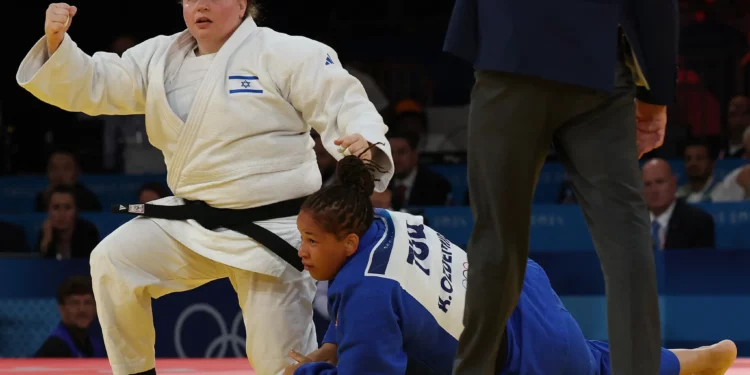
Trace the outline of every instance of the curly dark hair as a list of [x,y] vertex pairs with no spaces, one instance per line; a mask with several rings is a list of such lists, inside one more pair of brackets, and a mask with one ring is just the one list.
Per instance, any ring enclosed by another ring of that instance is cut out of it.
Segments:
[[301,209],[312,215],[315,219],[327,232],[335,234],[338,238],[349,233],[354,233],[361,237],[367,231],[374,219],[374,210],[370,197],[374,193],[375,183],[374,173],[383,171],[377,164],[369,160],[363,160],[359,156],[349,155],[341,159],[337,164],[336,174],[337,178],[336,182],[324,188],[308,197],[303,204]]

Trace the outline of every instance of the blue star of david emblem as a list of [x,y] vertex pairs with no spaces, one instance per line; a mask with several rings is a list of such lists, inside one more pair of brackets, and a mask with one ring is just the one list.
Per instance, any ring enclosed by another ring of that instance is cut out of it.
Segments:
[[250,87],[250,82],[246,80],[243,80],[241,83],[242,87],[245,88],[246,88]]

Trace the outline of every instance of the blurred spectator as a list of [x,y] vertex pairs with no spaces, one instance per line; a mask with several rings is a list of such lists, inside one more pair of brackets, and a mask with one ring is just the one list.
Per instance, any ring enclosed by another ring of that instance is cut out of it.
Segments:
[[95,225],[79,217],[76,200],[73,189],[67,186],[59,185],[52,190],[48,212],[48,216],[44,223],[39,236],[39,242],[37,247],[44,257],[61,259],[78,258],[87,258],[99,242],[99,234]]
[[138,199],[139,203],[143,204],[163,198],[171,195],[169,190],[162,183],[156,182],[148,182],[143,185],[139,188],[138,195]]
[[47,173],[49,184],[45,190],[38,192],[35,201],[35,212],[46,212],[51,193],[55,187],[62,185],[72,186],[74,190],[75,196],[79,211],[101,211],[101,203],[95,194],[79,182],[80,171],[80,167],[73,153],[65,151],[56,151],[51,154],[48,160]]
[[90,276],[74,276],[65,280],[58,289],[57,296],[58,307],[61,317],[61,321],[34,356],[38,358],[106,358],[106,352],[103,342],[89,332],[93,321],[96,316],[96,308]]
[[[744,165],[727,174],[718,186],[714,188],[712,195],[712,200],[716,202],[741,201],[750,198],[750,165]],[[750,150],[750,127],[744,131],[743,141],[745,146],[745,150]]]
[[672,249],[715,248],[715,228],[712,216],[701,209],[676,198],[676,179],[668,163],[661,159],[652,159],[644,164],[642,171],[644,186],[644,195],[651,218],[652,232],[655,250]]
[[743,135],[750,125],[750,98],[743,96],[736,96],[730,101],[728,109],[728,117],[729,139],[727,147],[727,157],[738,158],[745,156],[747,148],[743,139]]
[[311,131],[311,135],[315,143],[314,148],[316,155],[318,165],[322,178],[322,187],[326,187],[334,182],[336,178],[336,160],[324,147],[321,141],[320,135],[316,131]]
[[393,193],[392,205],[395,210],[399,210],[407,206],[442,206],[450,203],[452,188],[450,182],[440,175],[431,171],[425,166],[419,164],[419,155],[416,149],[420,137],[412,131],[406,130],[392,130],[386,135],[389,140],[394,162],[394,176],[389,187]]
[[683,198],[689,203],[697,203],[703,201],[712,201],[711,195],[714,189],[720,182],[714,177],[715,156],[711,149],[711,145],[704,141],[691,141],[686,147],[684,151],[684,160],[687,179],[688,183],[680,187],[677,191],[677,198]]
[[388,114],[386,120],[386,124],[399,130],[404,130],[416,133],[419,137],[420,141],[416,148],[417,152],[440,152],[455,151],[457,147],[450,143],[444,134],[429,132],[429,124],[427,115],[422,106],[415,101],[410,99],[405,99],[397,103]]
[[23,227],[15,224],[0,221],[0,239],[2,239],[2,245],[0,245],[0,252],[26,252],[29,250],[29,246],[27,242]]

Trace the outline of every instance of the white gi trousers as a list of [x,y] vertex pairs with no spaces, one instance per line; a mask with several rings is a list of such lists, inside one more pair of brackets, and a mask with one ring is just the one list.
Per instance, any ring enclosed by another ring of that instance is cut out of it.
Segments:
[[294,362],[288,358],[288,350],[293,349],[306,354],[318,349],[312,315],[312,303],[315,292],[315,284],[308,272],[300,273],[290,265],[284,279],[228,266],[201,256],[174,239],[156,223],[148,218],[140,217],[126,223],[104,239],[91,254],[90,262],[98,314],[111,367],[114,375],[134,374],[155,368],[155,332],[150,300],[174,292],[186,291],[227,276],[238,295],[247,334],[246,353],[257,375],[272,375],[281,373],[285,367]]

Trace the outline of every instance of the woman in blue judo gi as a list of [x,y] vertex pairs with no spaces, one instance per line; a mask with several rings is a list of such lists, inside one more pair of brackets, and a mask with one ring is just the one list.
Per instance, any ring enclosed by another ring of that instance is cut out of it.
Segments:
[[[372,374],[383,375],[408,373],[407,368],[421,368],[424,373],[451,374],[459,334],[463,329],[462,319],[466,283],[463,270],[468,267],[466,253],[423,223],[423,217],[383,210],[374,210],[369,197],[373,193],[374,183],[371,172],[375,166],[354,156],[347,156],[339,162],[337,170],[338,182],[315,193],[304,203],[297,221],[303,240],[299,254],[312,277],[318,280],[329,280],[328,299],[331,323],[324,339],[324,346],[307,357],[295,352],[289,354],[300,363],[286,369],[286,375]],[[561,375],[609,375],[609,347],[605,342],[586,340],[575,320],[562,304],[541,267],[529,259],[520,300],[507,326],[503,340],[496,345],[506,359],[504,367],[496,369],[499,374]],[[660,375],[724,374],[736,358],[736,346],[732,341],[726,340],[711,346],[686,350],[662,350]]]

